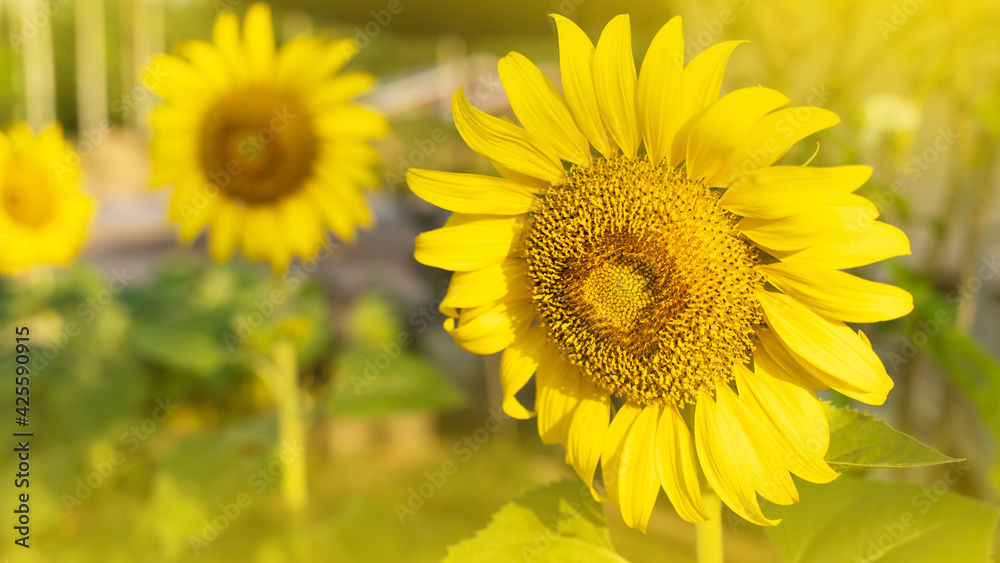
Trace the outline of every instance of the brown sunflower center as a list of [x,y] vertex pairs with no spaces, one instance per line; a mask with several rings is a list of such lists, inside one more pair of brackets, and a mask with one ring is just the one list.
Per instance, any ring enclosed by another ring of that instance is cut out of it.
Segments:
[[3,206],[7,215],[17,222],[28,227],[36,227],[44,224],[52,217],[54,209],[53,189],[47,182],[46,176],[25,163],[11,163],[0,188]]
[[524,240],[528,274],[538,317],[567,359],[604,390],[642,404],[670,400],[682,405],[692,401],[699,390],[730,379],[733,362],[745,362],[751,354],[753,327],[762,321],[752,290],[764,284],[753,268],[759,258],[756,248],[739,237],[735,225],[737,217],[719,207],[717,194],[700,182],[690,181],[682,170],[651,164],[647,158],[599,159],[588,168],[574,167],[564,181],[551,187]]
[[248,204],[267,204],[298,191],[314,174],[320,145],[312,118],[300,100],[293,95],[271,88],[256,86],[231,92],[221,97],[206,112],[200,128],[198,157],[203,171],[211,182],[232,198],[242,200]]

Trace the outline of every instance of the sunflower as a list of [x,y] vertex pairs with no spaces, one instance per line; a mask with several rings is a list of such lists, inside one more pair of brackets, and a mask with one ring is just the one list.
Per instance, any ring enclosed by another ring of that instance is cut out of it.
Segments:
[[6,134],[0,132],[0,194],[2,201],[0,208],[0,273],[13,273],[37,264],[67,264],[74,258],[82,245],[93,204],[91,198],[81,193],[79,186],[80,171],[78,167],[79,158],[64,139],[61,127],[57,125],[49,126],[36,137],[25,123],[15,124]]
[[[824,461],[830,431],[815,390],[831,388],[860,401],[881,405],[893,384],[864,334],[845,325],[893,319],[912,310],[912,299],[905,291],[839,271],[910,252],[904,233],[879,221],[872,202],[852,193],[870,177],[870,167],[773,166],[800,139],[839,122],[834,113],[815,107],[780,108],[790,100],[767,87],[744,88],[718,98],[723,72],[737,41],[715,44],[685,65],[680,17],[670,20],[656,35],[636,76],[627,14],[611,19],[595,47],[579,27],[556,14],[562,95],[528,59],[513,51],[499,61],[499,74],[520,126],[476,109],[459,89],[452,102],[456,126],[469,147],[490,161],[501,177],[413,169],[407,175],[409,187],[420,197],[454,213],[442,228],[418,235],[415,256],[419,262],[455,272],[441,305],[446,329],[461,346],[479,355],[500,352],[504,411],[518,419],[536,416],[542,442],[565,444],[567,460],[598,499],[615,502],[629,526],[644,530],[660,487],[683,519],[697,523],[709,519],[702,491],[706,485],[739,516],[761,525],[777,524],[762,513],[757,495],[781,505],[798,499],[791,473],[811,482],[829,482],[838,475]],[[534,382],[534,408],[524,406],[522,389]]]
[[360,72],[338,73],[357,51],[353,40],[325,41],[307,36],[296,37],[276,51],[269,6],[259,2],[248,9],[241,38],[237,16],[228,10],[219,14],[214,25],[212,42],[190,41],[177,45],[177,55],[158,55],[147,70],[145,82],[166,101],[153,112],[153,185],[174,185],[169,216],[180,223],[180,237],[191,242],[205,227],[210,227],[209,251],[216,260],[226,260],[238,247],[250,259],[267,259],[276,270],[286,267],[292,256],[313,257],[325,241],[327,227],[345,242],[354,240],[356,227],[372,226],[373,219],[361,191],[380,185],[371,168],[378,156],[368,142],[388,131],[385,118],[351,101],[371,87],[374,77]]

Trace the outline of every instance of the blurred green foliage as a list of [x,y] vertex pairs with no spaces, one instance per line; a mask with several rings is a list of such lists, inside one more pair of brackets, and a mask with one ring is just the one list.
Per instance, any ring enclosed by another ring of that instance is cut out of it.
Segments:
[[[393,358],[373,395],[336,394],[347,380],[344,367],[382,349],[376,343],[385,332],[371,329],[380,322],[392,328],[402,324],[384,298],[362,300],[354,322],[339,339],[322,287],[303,274],[273,275],[239,263],[215,265],[185,253],[166,261],[148,280],[125,269],[105,273],[85,264],[62,272],[45,272],[0,283],[0,325],[12,336],[16,327],[29,326],[31,400],[26,430],[36,433],[32,441],[32,541],[42,561],[129,560],[184,561],[203,549],[211,561],[248,560],[269,550],[293,555],[287,561],[310,561],[318,542],[330,549],[319,517],[308,531],[299,530],[276,493],[288,444],[279,444],[269,389],[253,372],[254,359],[267,354],[277,339],[292,340],[298,353],[301,386],[308,392],[307,404],[342,405],[353,414],[385,417],[407,410],[459,405],[462,395],[434,364],[413,350],[413,339]],[[314,501],[323,517],[334,517],[341,506],[321,482],[331,470],[323,441],[313,439],[306,449],[309,466],[319,472],[313,485],[324,500]],[[0,370],[15,372],[14,336],[0,348]],[[325,407],[308,411],[306,420],[316,429],[332,422]],[[0,471],[13,476],[12,455],[0,458]],[[3,498],[14,498],[13,480],[4,479]],[[231,522],[239,542],[224,540]]]

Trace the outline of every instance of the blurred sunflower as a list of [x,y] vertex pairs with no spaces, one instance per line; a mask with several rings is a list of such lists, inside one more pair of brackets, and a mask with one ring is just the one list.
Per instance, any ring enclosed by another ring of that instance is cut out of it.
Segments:
[[[501,370],[505,412],[521,419],[536,415],[543,442],[565,444],[567,459],[598,500],[613,500],[630,526],[644,530],[661,486],[681,517],[697,523],[708,518],[701,491],[702,480],[737,514],[762,526],[778,523],[762,514],[756,494],[782,505],[798,500],[791,473],[811,482],[827,482],[838,476],[823,460],[829,441],[829,426],[814,390],[831,388],[866,403],[881,404],[893,384],[866,337],[843,323],[883,321],[909,313],[913,302],[906,291],[839,271],[910,252],[904,233],[876,220],[876,207],[853,192],[869,178],[870,167],[772,166],[796,141],[840,121],[831,111],[805,107],[780,109],[789,99],[768,87],[745,88],[718,98],[724,68],[738,41],[715,44],[684,66],[681,18],[674,18],[657,33],[636,76],[627,14],[609,22],[595,47],[572,21],[556,15],[563,94],[525,57],[513,52],[499,61],[499,74],[521,127],[476,110],[459,89],[452,101],[456,126],[471,148],[491,161],[502,178],[411,169],[407,184],[423,199],[454,212],[443,228],[418,235],[414,257],[420,262],[455,272],[440,309],[449,317],[444,326],[460,345],[480,355],[502,351]],[[526,409],[516,395],[535,377],[535,410]]]
[[93,204],[92,199],[80,192],[78,158],[63,137],[62,128],[57,125],[49,126],[36,137],[25,123],[15,124],[6,134],[0,132],[0,194],[2,201],[0,208],[0,273],[14,273],[36,264],[67,264],[74,258],[82,245]]
[[180,237],[191,242],[205,226],[210,228],[209,250],[216,260],[226,260],[238,246],[249,259],[268,259],[276,270],[286,267],[292,256],[313,257],[325,241],[327,227],[344,241],[354,240],[356,226],[369,227],[374,220],[362,195],[362,189],[380,185],[371,168],[378,156],[368,142],[388,131],[385,118],[350,101],[370,88],[375,78],[363,72],[337,73],[357,51],[352,39],[329,42],[310,37],[297,37],[276,51],[269,6],[260,2],[248,8],[241,37],[235,13],[224,11],[215,20],[212,43],[189,41],[176,46],[177,56],[162,55],[153,60],[145,80],[166,102],[153,112],[153,185],[174,184],[170,216],[181,224]]

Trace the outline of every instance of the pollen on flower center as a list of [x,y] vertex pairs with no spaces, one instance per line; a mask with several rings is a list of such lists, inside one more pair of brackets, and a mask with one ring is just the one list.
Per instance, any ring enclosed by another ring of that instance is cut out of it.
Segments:
[[250,204],[266,204],[298,191],[314,173],[319,150],[319,143],[312,120],[303,105],[295,96],[270,88],[256,86],[234,91],[222,96],[206,111],[199,135],[199,162],[206,176],[227,195]]
[[717,194],[700,182],[690,181],[682,170],[653,164],[645,157],[599,159],[588,168],[574,167],[563,182],[551,186],[524,239],[529,281],[538,317],[567,359],[600,387],[641,404],[671,400],[680,405],[693,401],[699,389],[728,380],[734,362],[745,362],[751,354],[753,329],[762,319],[752,290],[764,284],[754,268],[758,258],[756,249],[740,237],[735,226],[737,217],[719,207]]
[[651,283],[647,276],[633,265],[612,260],[594,267],[582,284],[581,302],[591,304],[593,316],[609,324],[622,328],[628,328],[640,318],[643,311],[652,301]]
[[52,216],[54,204],[50,186],[43,180],[44,176],[25,164],[12,166],[7,170],[4,182],[0,189],[2,193],[2,203],[7,215],[20,224],[30,227],[35,227],[45,224]]

